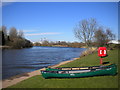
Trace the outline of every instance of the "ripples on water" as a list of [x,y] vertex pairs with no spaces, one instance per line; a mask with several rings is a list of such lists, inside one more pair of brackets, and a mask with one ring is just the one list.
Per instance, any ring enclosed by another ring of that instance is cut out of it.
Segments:
[[2,77],[3,79],[8,78],[12,76],[27,72],[29,72],[45,67],[52,65],[58,64],[59,63],[63,61],[71,60],[72,59],[80,56],[81,52],[85,50],[84,48],[78,48],[62,47],[36,47],[38,46],[30,48],[22,49],[15,49],[9,50],[7,49],[3,50],[2,55],[3,55],[2,60]]

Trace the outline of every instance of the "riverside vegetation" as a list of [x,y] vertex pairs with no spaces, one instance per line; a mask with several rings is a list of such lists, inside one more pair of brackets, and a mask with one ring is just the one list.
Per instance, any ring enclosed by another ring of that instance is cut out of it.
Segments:
[[4,49],[5,48],[13,48],[18,49],[31,47],[34,45],[31,43],[32,42],[24,38],[24,34],[22,30],[18,31],[17,30],[15,27],[12,27],[8,33],[5,26],[2,26],[1,30],[0,31],[0,45],[2,45]]
[[[15,85],[8,87],[9,88],[118,88],[118,74],[114,76],[101,76],[91,77],[81,78],[67,79],[69,78],[63,79],[54,78],[52,79],[44,79],[41,75],[37,75],[30,78],[19,83],[18,83]],[[97,54],[97,52],[93,52],[92,54],[89,54],[84,57],[77,59],[72,62],[59,66],[60,67],[74,67],[91,66],[100,65],[99,62],[99,58]],[[108,51],[108,57],[105,57],[103,61],[104,62],[114,63],[118,65],[118,49],[116,49]]]

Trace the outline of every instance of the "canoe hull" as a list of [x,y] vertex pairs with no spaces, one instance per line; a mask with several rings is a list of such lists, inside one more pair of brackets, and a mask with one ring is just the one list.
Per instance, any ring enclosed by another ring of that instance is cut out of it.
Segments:
[[[113,67],[112,67],[100,70],[94,70],[89,72],[79,73],[55,73],[48,71],[41,71],[43,77],[46,78],[77,78],[84,77],[97,76],[110,75],[115,75],[117,72],[117,67],[115,66]],[[63,71],[62,69],[61,71]],[[57,72],[59,72],[58,70]],[[70,71],[70,70],[69,69],[69,71]],[[77,69],[77,71],[78,71],[78,70]]]

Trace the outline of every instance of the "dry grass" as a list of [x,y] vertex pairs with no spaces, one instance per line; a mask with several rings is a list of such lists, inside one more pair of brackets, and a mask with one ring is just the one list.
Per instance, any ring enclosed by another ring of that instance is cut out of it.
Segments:
[[93,53],[97,51],[97,48],[95,47],[91,47],[89,48],[83,52],[82,52],[80,57],[83,57]]

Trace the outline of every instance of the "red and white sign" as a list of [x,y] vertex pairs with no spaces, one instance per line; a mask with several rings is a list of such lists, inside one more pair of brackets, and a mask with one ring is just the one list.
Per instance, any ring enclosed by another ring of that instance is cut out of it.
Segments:
[[106,47],[99,47],[98,50],[98,56],[101,57],[105,57],[107,55],[107,51]]

